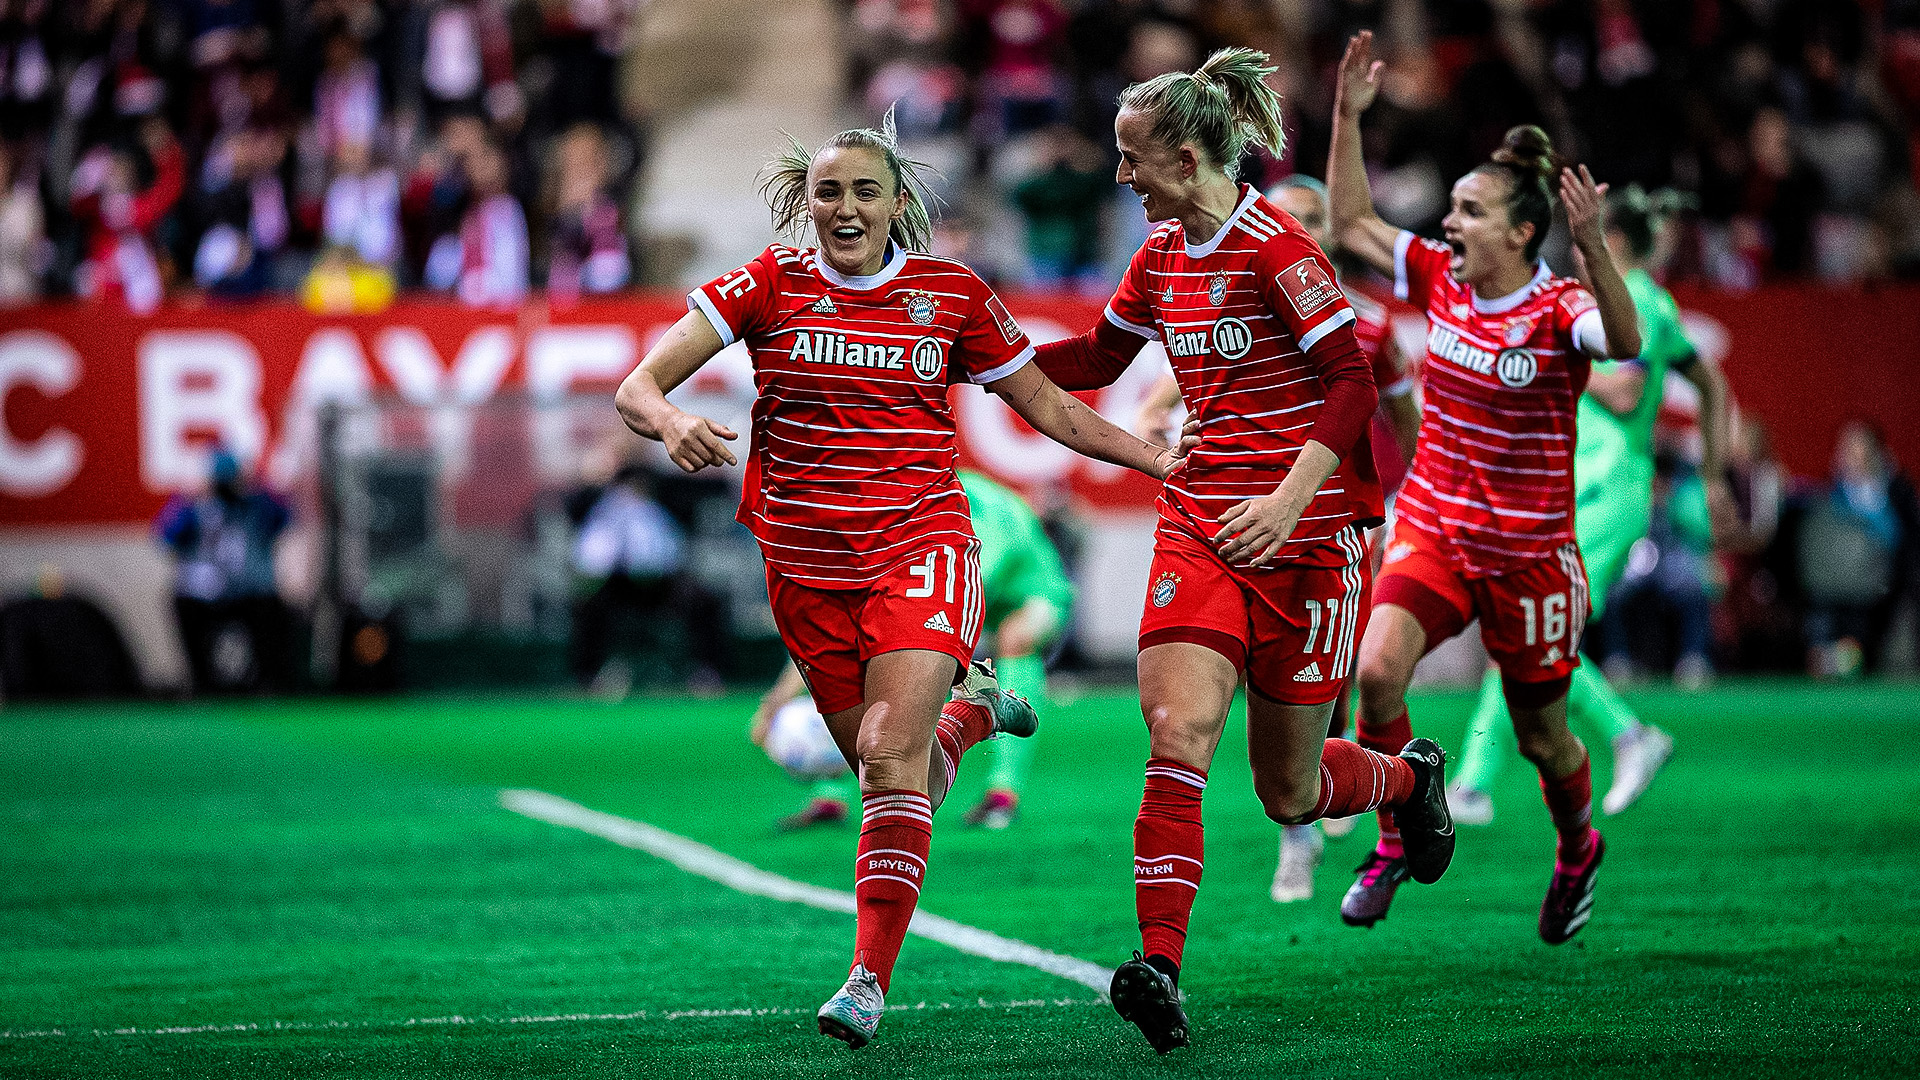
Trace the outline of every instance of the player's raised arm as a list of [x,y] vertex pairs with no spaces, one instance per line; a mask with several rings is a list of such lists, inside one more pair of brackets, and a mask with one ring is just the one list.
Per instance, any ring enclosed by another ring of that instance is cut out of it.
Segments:
[[1604,343],[1582,339],[1579,346],[1594,358],[1626,359],[1639,356],[1642,344],[1637,315],[1628,288],[1605,242],[1601,215],[1606,186],[1596,184],[1586,166],[1561,169],[1560,194],[1574,242],[1585,262],[1606,338]]
[[1139,471],[1160,480],[1179,462],[1175,451],[1155,446],[1111,423],[1050,380],[1035,364],[1026,364],[1007,376],[986,385],[988,389],[1000,397],[1034,429],[1085,456]]
[[706,313],[693,309],[677,321],[622,383],[615,395],[616,406],[628,427],[639,435],[664,442],[669,456],[683,471],[694,472],[704,467],[736,464],[736,459],[724,443],[739,437],[728,426],[682,411],[665,398],[725,346]]
[[1335,243],[1381,273],[1394,274],[1396,245],[1400,230],[1379,217],[1372,201],[1362,153],[1359,118],[1377,96],[1383,62],[1373,59],[1371,31],[1362,31],[1349,42],[1337,75],[1333,124],[1328,165],[1329,209]]

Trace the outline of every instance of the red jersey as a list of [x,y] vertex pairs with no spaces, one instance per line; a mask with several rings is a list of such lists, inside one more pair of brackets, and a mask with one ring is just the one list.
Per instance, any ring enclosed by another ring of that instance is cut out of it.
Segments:
[[[1146,338],[1162,340],[1189,414],[1199,417],[1201,442],[1167,480],[1157,506],[1164,520],[1210,541],[1222,526],[1216,519],[1240,501],[1272,493],[1284,477],[1318,418],[1324,395],[1320,370],[1306,351],[1331,332],[1354,321],[1354,311],[1335,282],[1332,264],[1296,220],[1244,184],[1244,195],[1232,215],[1206,244],[1190,244],[1178,220],[1159,225],[1135,255],[1105,314],[1108,322]],[[1346,456],[1303,513],[1293,533],[1274,560],[1302,560],[1304,565],[1345,565],[1351,556],[1330,541],[1350,524],[1376,522],[1382,517],[1382,500],[1367,442],[1362,438]]]
[[947,388],[954,382],[989,383],[1015,372],[1034,357],[1026,337],[988,286],[958,261],[894,249],[880,272],[866,277],[843,277],[813,251],[774,245],[749,263],[691,292],[688,304],[704,313],[724,342],[744,341],[753,361],[756,392],[739,519],[753,532],[772,571],[814,588],[859,588],[873,582],[901,559],[939,544],[963,551],[973,539],[967,503],[956,474],[956,428]]
[[1504,298],[1482,300],[1449,273],[1450,247],[1402,232],[1396,247],[1396,295],[1425,308],[1430,324],[1423,373],[1424,407],[1415,458],[1396,506],[1400,521],[1443,539],[1458,572],[1468,577],[1494,576],[1519,569],[1531,561],[1551,557],[1574,538],[1573,458],[1577,401],[1588,380],[1591,363],[1579,343],[1605,340],[1595,299],[1575,281],[1553,276],[1543,261],[1529,285]]
[[[1415,384],[1414,375],[1397,367],[1395,354],[1389,346],[1392,338],[1391,313],[1379,297],[1369,295],[1366,286],[1355,286],[1343,280],[1340,284],[1356,314],[1354,331],[1357,343],[1369,360],[1381,403],[1412,392]],[[1407,467],[1391,426],[1383,414],[1375,414],[1369,425],[1369,439],[1375,467],[1383,492],[1395,492],[1403,482]]]

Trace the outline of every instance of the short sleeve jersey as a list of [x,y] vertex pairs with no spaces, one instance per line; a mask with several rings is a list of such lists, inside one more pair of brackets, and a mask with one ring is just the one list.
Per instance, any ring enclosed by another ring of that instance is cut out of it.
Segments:
[[744,266],[693,290],[687,303],[705,315],[725,344],[742,340],[752,355],[756,392],[739,520],[755,534],[770,569],[804,586],[833,589],[863,588],[902,560],[937,544],[962,548],[974,539],[956,465],[955,420],[947,389],[955,382],[989,383],[1013,373],[1033,358],[1032,346],[999,299],[971,270],[952,260],[891,248],[880,272],[855,278],[838,274],[813,251],[775,245]]
[[1402,232],[1396,247],[1396,296],[1424,308],[1430,323],[1422,375],[1424,406],[1416,453],[1396,506],[1400,521],[1444,540],[1457,571],[1468,577],[1497,576],[1549,556],[1574,538],[1574,455],[1576,403],[1589,377],[1590,362],[1575,342],[1600,333],[1596,301],[1578,282],[1554,276],[1543,262],[1529,285],[1505,297],[1484,301],[1451,275],[1449,246]]
[[[1244,184],[1242,199],[1224,225],[1204,243],[1190,244],[1178,220],[1157,227],[1134,257],[1104,316],[1117,327],[1163,343],[1189,414],[1198,417],[1201,442],[1167,480],[1157,507],[1165,521],[1209,541],[1221,528],[1218,517],[1241,501],[1271,493],[1288,472],[1318,417],[1325,389],[1309,350],[1331,332],[1354,322],[1355,311],[1336,283],[1332,263],[1296,220]],[[1333,539],[1349,525],[1380,520],[1382,500],[1369,445],[1364,438],[1352,448],[1304,512],[1292,536],[1263,572],[1274,572],[1282,564],[1342,566],[1350,557]]]
[[1624,275],[1641,326],[1642,348],[1639,358],[1626,362],[1642,366],[1647,376],[1641,399],[1632,412],[1624,416],[1616,415],[1588,394],[1581,397],[1578,409],[1579,442],[1575,462],[1577,498],[1582,503],[1594,498],[1632,499],[1651,504],[1654,471],[1653,453],[1654,431],[1663,401],[1667,371],[1685,369],[1698,359],[1683,333],[1679,310],[1671,295],[1642,270],[1634,269]]

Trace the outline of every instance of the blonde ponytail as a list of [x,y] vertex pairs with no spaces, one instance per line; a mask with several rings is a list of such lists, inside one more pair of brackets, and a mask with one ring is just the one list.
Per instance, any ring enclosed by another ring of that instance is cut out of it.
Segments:
[[1285,140],[1281,99],[1264,81],[1275,70],[1265,52],[1243,47],[1216,49],[1194,73],[1172,72],[1127,87],[1119,97],[1119,107],[1151,118],[1153,139],[1171,149],[1191,143],[1230,178],[1237,178],[1238,164],[1249,143],[1264,146],[1277,156],[1285,151]]
[[[858,147],[879,152],[895,182],[895,194],[904,191],[908,198],[902,214],[890,223],[889,238],[904,249],[924,253],[931,249],[933,230],[931,206],[935,199],[923,176],[931,167],[903,156],[899,148],[894,111],[890,106],[879,129],[846,129],[826,141],[818,151]],[[808,175],[816,152],[810,152],[788,135],[788,148],[770,160],[761,173],[760,190],[769,207],[776,233],[786,235],[798,233],[810,217],[808,207]]]

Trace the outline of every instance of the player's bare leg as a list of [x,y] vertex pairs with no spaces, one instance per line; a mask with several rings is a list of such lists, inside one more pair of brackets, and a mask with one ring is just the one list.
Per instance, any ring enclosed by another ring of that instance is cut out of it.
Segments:
[[1139,656],[1139,687],[1150,747],[1141,808],[1134,829],[1136,902],[1143,949],[1116,970],[1109,996],[1121,1018],[1137,1025],[1157,1052],[1164,1053],[1189,1042],[1187,1019],[1179,1003],[1177,983],[1190,914],[1203,869],[1204,851],[1201,805],[1207,774],[1239,682],[1239,670],[1219,652],[1183,641],[1150,645]]
[[827,716],[828,727],[859,774],[864,814],[855,873],[856,945],[854,964],[844,987],[820,1008],[819,1030],[858,1049],[871,1039],[884,1009],[884,996],[924,879],[934,804],[928,790],[930,759],[939,753],[934,748],[934,730],[958,670],[955,658],[929,650],[899,650],[878,655],[867,664],[864,704]]
[[1519,750],[1539,770],[1544,795],[1557,832],[1556,868],[1540,913],[1539,934],[1548,944],[1559,944],[1571,938],[1589,919],[1596,874],[1604,852],[1604,840],[1592,826],[1592,794],[1590,760],[1586,748],[1567,726],[1566,680],[1556,680],[1547,691],[1559,696],[1544,702],[1537,700],[1542,691],[1526,684],[1507,684],[1505,690]]
[[[1429,648],[1425,628],[1411,612],[1395,604],[1378,604],[1373,608],[1359,652],[1357,676],[1360,690],[1360,711],[1356,728],[1362,746],[1384,753],[1398,753],[1412,733],[1407,716],[1406,692],[1416,664]],[[1379,812],[1380,836],[1375,848],[1357,869],[1358,878],[1342,900],[1341,917],[1349,925],[1370,926],[1386,915],[1398,886],[1410,876],[1398,825],[1392,812]]]

